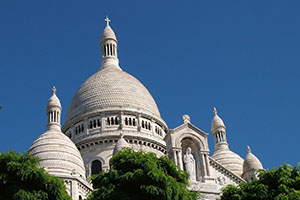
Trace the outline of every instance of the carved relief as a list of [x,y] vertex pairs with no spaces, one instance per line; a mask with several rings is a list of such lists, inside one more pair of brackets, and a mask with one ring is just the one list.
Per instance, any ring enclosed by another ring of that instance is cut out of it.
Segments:
[[226,180],[224,176],[220,176],[216,178],[216,183],[223,186],[224,185],[226,185]]

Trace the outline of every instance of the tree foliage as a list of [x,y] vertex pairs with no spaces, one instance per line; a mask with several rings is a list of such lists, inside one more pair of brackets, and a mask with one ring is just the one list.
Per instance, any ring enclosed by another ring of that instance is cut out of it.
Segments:
[[157,158],[154,153],[145,153],[141,151],[136,152],[129,148],[125,148],[111,158],[110,163],[111,168],[109,172],[103,172],[97,175],[92,176],[92,180],[93,186],[96,190],[89,196],[89,200],[152,200],[156,199],[163,200],[196,200],[198,196],[198,193],[187,191],[188,181],[188,174],[177,167],[174,164],[169,158],[165,157]]
[[291,167],[290,165],[285,164],[271,170],[263,171],[259,172],[258,178],[248,183],[242,183],[237,186],[229,185],[223,189],[223,193],[220,200],[300,200],[300,166],[295,167]]
[[6,153],[0,153],[0,199],[11,200],[71,200],[67,192],[62,180],[56,177],[50,175],[43,169],[37,167],[38,162],[38,158],[32,156],[27,153],[21,154],[13,151],[9,151]]

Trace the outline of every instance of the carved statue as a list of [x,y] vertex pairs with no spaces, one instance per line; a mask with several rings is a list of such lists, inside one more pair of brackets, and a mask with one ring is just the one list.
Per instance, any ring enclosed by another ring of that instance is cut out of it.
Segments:
[[191,149],[192,148],[188,147],[185,155],[184,156],[184,160],[183,158],[185,165],[185,167],[188,174],[189,172],[190,177],[189,178],[190,181],[196,181],[196,173],[195,164],[195,160],[192,154],[191,153]]

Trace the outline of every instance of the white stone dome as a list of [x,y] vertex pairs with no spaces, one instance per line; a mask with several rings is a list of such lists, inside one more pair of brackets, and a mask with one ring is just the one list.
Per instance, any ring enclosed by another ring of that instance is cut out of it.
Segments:
[[263,169],[263,167],[261,163],[257,157],[250,151],[250,149],[249,147],[248,153],[243,163],[243,171],[244,173],[249,171],[252,170],[256,170]]
[[128,110],[141,112],[158,117],[160,118],[160,114],[156,103],[148,90],[144,87],[142,83],[132,76],[118,68],[109,67],[101,69],[84,82],[74,95],[67,112],[65,125],[76,119],[80,119],[84,116],[102,111],[113,110]]
[[211,129],[213,133],[214,131],[215,130],[220,127],[225,127],[225,125],[222,119],[221,119],[216,113],[211,123]]
[[110,26],[108,26],[110,25],[106,26],[101,37],[100,41],[102,41],[106,39],[112,39],[116,41],[117,41],[116,36],[114,32]]
[[69,138],[59,131],[49,129],[37,139],[34,141],[29,150],[29,153],[36,157],[39,157],[40,161],[39,162],[39,167],[44,168],[49,174],[60,177],[70,176],[72,174],[78,174],[82,179],[86,180],[85,174],[85,170],[82,158],[78,150],[73,142]]
[[243,165],[243,159],[238,155],[227,148],[228,149],[222,149],[215,151],[212,157],[214,159],[218,162],[223,166],[232,172],[240,176],[242,175],[243,171],[242,167]]

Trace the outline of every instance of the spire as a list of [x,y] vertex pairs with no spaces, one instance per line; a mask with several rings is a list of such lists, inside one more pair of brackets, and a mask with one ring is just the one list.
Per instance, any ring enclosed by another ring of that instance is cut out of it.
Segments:
[[101,69],[107,68],[108,67],[113,68],[120,69],[119,65],[119,61],[117,55],[117,46],[118,42],[116,38],[116,36],[114,32],[110,26],[110,24],[109,24],[111,20],[107,17],[105,18],[106,26],[101,37],[100,44],[102,55],[101,65]]
[[61,130],[61,126],[60,122],[61,118],[61,105],[60,101],[56,95],[56,90],[55,86],[53,86],[52,91],[53,94],[52,95],[49,99],[48,101],[47,110],[46,108],[47,112],[48,119],[47,128],[49,130]]
[[215,146],[215,150],[224,149],[228,149],[228,145],[226,135],[226,128],[224,123],[222,119],[218,116],[216,107],[214,107],[213,111],[214,115],[213,119],[211,123],[211,130],[214,137]]

